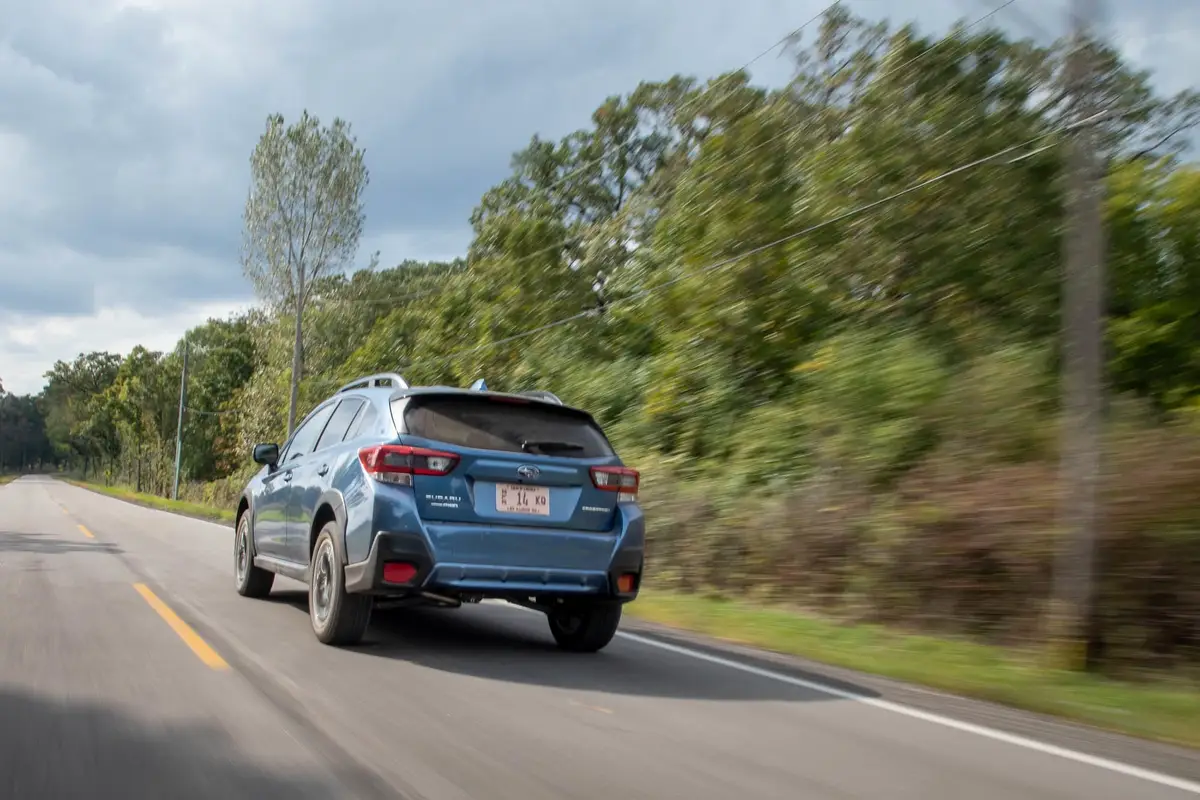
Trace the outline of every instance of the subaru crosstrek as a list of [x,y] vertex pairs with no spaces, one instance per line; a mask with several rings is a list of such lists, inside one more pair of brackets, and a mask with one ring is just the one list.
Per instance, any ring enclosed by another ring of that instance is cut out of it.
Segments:
[[617,630],[623,605],[638,596],[643,569],[644,519],[638,503],[639,473],[623,465],[594,418],[544,391],[515,394],[491,392],[479,380],[469,389],[409,386],[399,374],[366,376],[345,386],[307,415],[284,446],[257,444],[252,458],[264,467],[247,483],[234,517],[236,590],[245,597],[267,597],[277,573],[307,583],[311,625],[321,643],[351,645],[364,637],[373,608],[427,604],[456,607],[490,597],[545,612],[554,640],[564,650],[595,653],[609,643]]

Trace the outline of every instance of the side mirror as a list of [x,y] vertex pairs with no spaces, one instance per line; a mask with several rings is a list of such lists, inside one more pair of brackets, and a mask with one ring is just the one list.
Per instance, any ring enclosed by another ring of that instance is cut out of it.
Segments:
[[261,443],[255,445],[253,449],[253,460],[257,463],[273,468],[277,465],[279,458],[279,445],[272,443]]

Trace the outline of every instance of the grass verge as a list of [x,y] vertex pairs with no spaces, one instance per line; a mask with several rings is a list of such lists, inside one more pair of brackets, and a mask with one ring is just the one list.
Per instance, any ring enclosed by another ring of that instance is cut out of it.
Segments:
[[734,601],[648,590],[626,609],[630,616],[728,641],[792,655],[1058,717],[1130,735],[1200,748],[1200,687],[1179,682],[1132,683],[1048,668],[1039,664],[1035,654],[972,643],[904,633],[869,625],[844,625],[783,610],[759,607]]
[[[841,624],[782,609],[767,608],[740,602],[647,589],[625,611],[633,617],[718,639],[765,649],[1062,718],[1126,734],[1200,748],[1200,688],[1180,682],[1131,683],[1047,668],[1033,654],[968,642],[898,632],[878,626]],[[129,502],[212,521],[232,522],[233,512],[200,504],[174,501],[121,488],[68,479],[71,484]]]
[[172,500],[145,493],[140,493],[124,487],[103,485],[69,478],[62,479],[73,485],[131,503],[159,510],[167,511],[209,521],[233,523],[234,512],[201,504]]
[[0,475],[0,487],[15,480],[21,476],[14,474],[8,474],[6,475]]

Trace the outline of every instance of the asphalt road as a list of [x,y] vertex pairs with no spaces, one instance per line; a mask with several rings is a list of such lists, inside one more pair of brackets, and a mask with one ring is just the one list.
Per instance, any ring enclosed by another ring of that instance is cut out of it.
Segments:
[[310,631],[302,586],[280,579],[270,600],[241,599],[233,590],[231,532],[228,528],[137,507],[42,477],[26,477],[0,489],[0,795],[6,798],[403,798],[500,800],[778,798],[879,798],[887,800],[1042,799],[1151,800],[1200,796],[1200,753],[1128,740],[848,673],[664,635],[633,626],[600,655],[580,656],[557,652],[539,615],[497,604],[450,611],[379,613],[364,646],[341,650],[319,645]]

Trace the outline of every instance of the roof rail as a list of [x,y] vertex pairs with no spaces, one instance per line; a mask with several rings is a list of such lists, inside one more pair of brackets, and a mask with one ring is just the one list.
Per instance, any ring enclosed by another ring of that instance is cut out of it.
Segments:
[[380,373],[375,375],[365,376],[357,379],[341,387],[337,393],[341,393],[352,389],[361,388],[373,388],[379,386],[384,385],[384,382],[389,382],[393,388],[403,389],[411,387],[402,376],[397,373]]
[[541,390],[532,390],[519,393],[520,395],[560,405],[564,405],[563,401],[557,396],[549,391]]
[[488,391],[488,388],[484,379],[483,378],[479,378],[470,385],[469,390],[472,391]]

